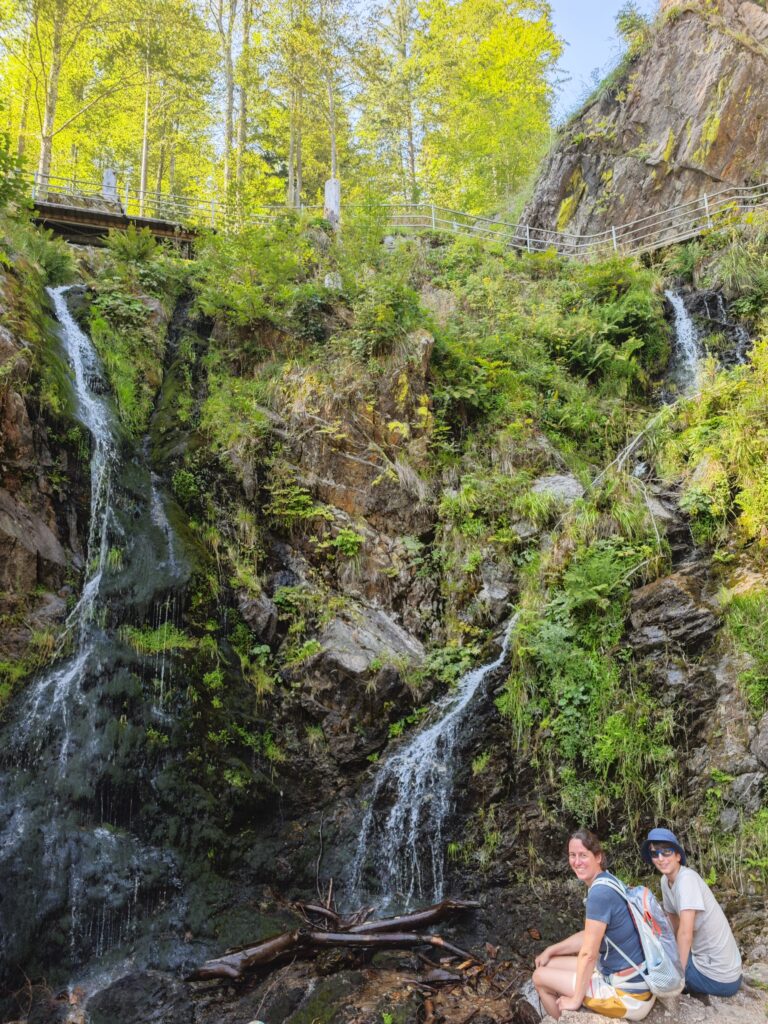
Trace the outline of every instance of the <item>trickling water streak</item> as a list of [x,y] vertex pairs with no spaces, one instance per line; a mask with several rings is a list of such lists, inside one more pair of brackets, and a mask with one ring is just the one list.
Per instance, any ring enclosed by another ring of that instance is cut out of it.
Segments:
[[[466,674],[455,689],[439,702],[436,709],[442,715],[439,719],[413,736],[406,745],[384,763],[378,773],[365,816],[353,866],[353,888],[359,895],[364,887],[363,876],[369,863],[375,870],[380,891],[388,899],[410,904],[413,899],[428,896],[437,901],[443,896],[444,876],[444,825],[452,807],[456,745],[468,707],[488,676],[504,663],[517,615],[509,624],[500,655],[495,660]],[[395,798],[388,813],[379,808],[382,798]]]
[[158,486],[159,482],[157,475],[153,473],[151,477],[151,516],[153,523],[165,534],[168,552],[168,565],[173,575],[178,575],[180,567],[176,556],[175,539]]

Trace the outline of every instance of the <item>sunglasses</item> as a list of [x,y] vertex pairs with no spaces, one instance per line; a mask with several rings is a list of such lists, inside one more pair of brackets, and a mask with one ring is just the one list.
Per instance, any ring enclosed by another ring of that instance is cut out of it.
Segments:
[[669,857],[678,852],[675,848],[658,848],[656,849],[650,849],[649,852],[651,859],[656,859],[660,857]]

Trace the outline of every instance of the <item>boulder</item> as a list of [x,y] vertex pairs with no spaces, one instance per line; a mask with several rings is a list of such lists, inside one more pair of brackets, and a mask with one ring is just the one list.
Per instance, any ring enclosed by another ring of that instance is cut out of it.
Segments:
[[511,569],[501,567],[490,561],[485,561],[481,568],[482,587],[477,595],[477,601],[486,609],[493,625],[500,622],[508,611],[511,597],[514,591],[514,574]]
[[368,675],[374,662],[384,662],[394,659],[420,664],[424,658],[424,649],[419,640],[409,634],[387,613],[374,609],[367,609],[355,620],[338,617],[326,625],[318,637],[323,649],[318,658],[324,670],[332,675],[340,675],[356,679],[363,679]]
[[630,619],[633,630],[630,639],[637,655],[644,656],[665,650],[680,651],[688,654],[697,653],[712,640],[719,625],[719,615],[714,602],[703,595],[701,582],[696,571],[689,568],[657,580],[635,591],[631,601]]
[[140,1021],[144,1024],[187,1024],[193,1017],[193,1007],[187,986],[167,974],[151,971],[128,974],[99,992],[89,1000],[87,1007],[90,1024],[136,1024]]
[[762,805],[762,793],[763,783],[766,777],[764,772],[759,771],[738,775],[730,785],[728,791],[728,800],[739,807],[748,815],[756,813]]
[[[546,159],[533,194],[521,216],[521,231],[526,226],[584,234],[604,231],[663,213],[684,202],[699,203],[702,210],[705,197],[729,186],[741,186],[753,183],[754,154],[765,154],[768,147],[768,122],[764,116],[766,99],[765,68],[768,14],[758,3],[723,0],[713,3],[696,0],[680,5],[680,16],[661,22],[609,87],[601,88],[569,123]],[[679,230],[679,223],[661,218],[670,238]]]
[[585,489],[575,476],[568,474],[555,474],[541,477],[534,482],[531,488],[531,492],[550,495],[563,504],[569,505],[584,495]]
[[263,642],[270,643],[274,638],[278,621],[278,609],[272,600],[263,592],[255,596],[246,591],[242,590],[237,592],[237,602],[239,611],[246,623]]

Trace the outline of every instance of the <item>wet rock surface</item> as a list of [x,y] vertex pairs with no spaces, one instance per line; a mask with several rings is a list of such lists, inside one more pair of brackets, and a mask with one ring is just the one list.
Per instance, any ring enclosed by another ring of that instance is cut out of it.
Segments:
[[677,573],[656,580],[633,593],[630,612],[631,632],[630,641],[636,653],[641,656],[654,655],[664,652],[695,654],[713,640],[719,625],[719,615],[716,603],[706,591],[706,565],[696,563],[680,569]]
[[[82,564],[83,536],[87,527],[87,470],[76,456],[72,442],[62,439],[61,424],[45,419],[34,393],[38,385],[33,369],[30,343],[4,326],[0,331],[0,366],[6,386],[0,392],[0,623],[0,659],[23,660],[35,631],[53,636],[65,617],[64,589],[69,573],[76,573]],[[8,282],[0,283],[0,318],[9,313]],[[56,340],[51,336],[44,341],[54,362],[61,359]]]
[[128,975],[101,991],[89,1001],[87,1005],[89,1024],[135,1024],[140,1021],[144,1024],[176,1024],[193,1018],[193,1005],[187,986],[166,974],[148,971]]

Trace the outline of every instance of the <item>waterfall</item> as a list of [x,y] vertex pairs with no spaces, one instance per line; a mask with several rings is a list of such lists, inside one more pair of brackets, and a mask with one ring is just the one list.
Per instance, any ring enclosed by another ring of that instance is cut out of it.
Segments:
[[109,550],[109,521],[111,478],[114,467],[116,446],[116,423],[112,411],[100,393],[101,370],[92,344],[76,324],[67,307],[65,297],[68,287],[48,289],[61,329],[61,337],[72,372],[77,419],[89,430],[92,438],[90,514],[86,561],[86,577],[81,595],[66,621],[65,636],[72,635],[76,650],[69,660],[41,678],[28,690],[26,711],[20,723],[19,740],[27,741],[35,734],[44,739],[43,723],[60,725],[59,767],[65,772],[71,741],[71,719],[84,702],[80,688],[85,666],[93,650],[94,637],[91,627]]
[[456,686],[435,707],[436,720],[419,731],[386,760],[379,770],[370,795],[352,868],[353,888],[358,897],[366,888],[366,871],[372,869],[385,902],[410,906],[415,899],[428,898],[436,902],[444,895],[445,825],[452,808],[459,742],[473,698],[481,691],[484,683],[505,662],[511,635],[518,616],[514,616],[507,629],[501,651],[496,659],[465,674]]
[[671,377],[678,387],[680,393],[685,394],[694,390],[698,384],[699,372],[699,361],[702,354],[697,330],[681,296],[670,290],[666,290],[665,295],[672,307],[674,316],[675,344]]
[[[138,938],[137,923],[156,915],[168,925],[180,886],[174,856],[146,841],[133,819],[142,812],[135,795],[148,771],[138,753],[156,704],[154,693],[144,696],[141,663],[121,642],[116,618],[119,613],[141,623],[150,609],[166,603],[162,614],[172,621],[176,608],[174,594],[189,575],[168,520],[160,487],[140,459],[121,463],[119,423],[111,405],[98,356],[66,307],[66,287],[48,290],[59,322],[60,341],[70,367],[76,418],[91,436],[89,531],[82,593],[64,624],[66,655],[29,684],[9,709],[9,721],[0,728],[0,872],[4,881],[0,912],[0,982],[19,968],[34,972],[66,971],[68,977],[90,960]],[[170,678],[165,654],[158,668],[161,703]]]

